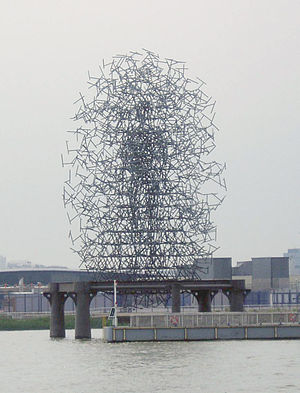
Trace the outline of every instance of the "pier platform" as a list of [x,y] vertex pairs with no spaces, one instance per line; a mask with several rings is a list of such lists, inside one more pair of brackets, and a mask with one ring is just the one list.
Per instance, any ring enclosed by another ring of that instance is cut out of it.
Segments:
[[135,315],[130,317],[130,326],[118,327],[104,327],[104,341],[117,343],[122,342],[147,341],[196,341],[219,340],[225,340],[270,339],[300,339],[300,312],[258,312],[236,313],[209,313],[185,314]]

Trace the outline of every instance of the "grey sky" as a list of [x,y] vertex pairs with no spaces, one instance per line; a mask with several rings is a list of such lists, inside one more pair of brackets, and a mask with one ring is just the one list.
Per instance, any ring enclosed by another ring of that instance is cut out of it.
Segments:
[[300,122],[299,118],[300,100],[300,29],[299,24],[300,4],[298,0],[215,1],[189,0],[184,1],[166,0],[143,2],[139,0],[91,1],[87,0],[47,1],[2,1],[0,17],[1,43],[0,169],[0,253],[11,259],[28,259],[35,263],[78,266],[78,257],[70,251],[69,228],[61,197],[62,185],[66,175],[60,164],[60,153],[65,151],[66,130],[76,126],[70,119],[76,109],[72,104],[87,88],[87,72],[96,73],[99,62],[116,54],[146,48],[166,57],[186,61],[190,78],[197,76],[207,82],[206,92],[217,100],[215,123],[221,128],[217,138],[217,159],[227,162],[226,180],[228,185],[227,197],[215,217],[218,228],[219,255],[232,256],[235,261],[257,256],[281,255],[287,248],[300,247]]

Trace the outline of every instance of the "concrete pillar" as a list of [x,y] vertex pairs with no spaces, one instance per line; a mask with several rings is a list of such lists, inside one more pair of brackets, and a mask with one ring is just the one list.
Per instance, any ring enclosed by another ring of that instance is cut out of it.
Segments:
[[246,296],[245,292],[241,290],[234,289],[232,290],[227,295],[230,305],[230,311],[235,312],[243,312],[244,310],[244,304],[245,296]]
[[51,283],[49,286],[49,292],[45,293],[45,297],[49,300],[51,306],[50,323],[50,338],[65,338],[65,332],[64,309],[64,305],[67,298],[67,295],[58,291],[59,285],[55,283]]
[[198,311],[201,312],[211,312],[211,294],[209,290],[203,290],[195,292],[192,294],[196,297],[198,304]]
[[172,304],[172,313],[180,313],[181,300],[180,297],[180,284],[178,283],[173,283],[172,286],[171,290]]
[[90,313],[90,303],[93,296],[90,292],[89,282],[77,282],[75,285],[75,296],[74,300],[76,305],[75,326],[75,339],[91,339]]

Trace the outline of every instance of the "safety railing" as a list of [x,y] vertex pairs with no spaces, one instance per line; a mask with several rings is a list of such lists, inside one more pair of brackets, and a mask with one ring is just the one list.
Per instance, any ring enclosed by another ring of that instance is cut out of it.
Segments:
[[300,312],[225,312],[227,313],[220,312],[216,313],[213,312],[209,313],[183,314],[148,314],[138,314],[130,316],[130,327],[156,327],[161,328],[166,327],[205,327],[228,326],[256,326],[269,325],[292,324],[300,324]]

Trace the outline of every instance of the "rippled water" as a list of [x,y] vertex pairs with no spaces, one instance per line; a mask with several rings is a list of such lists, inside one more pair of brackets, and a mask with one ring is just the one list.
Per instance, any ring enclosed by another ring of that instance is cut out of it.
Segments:
[[0,332],[0,392],[7,393],[16,392],[57,393],[142,393],[179,392],[190,393],[199,392],[203,393],[280,392],[300,392],[300,340],[282,341],[242,341],[196,342],[132,343],[109,344],[101,342],[101,330],[93,330],[94,339],[90,341],[74,341],[74,331],[67,331],[67,338],[60,340],[50,340],[48,331]]

